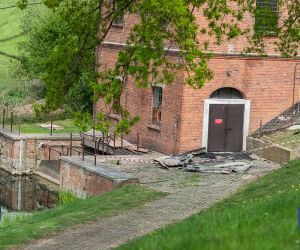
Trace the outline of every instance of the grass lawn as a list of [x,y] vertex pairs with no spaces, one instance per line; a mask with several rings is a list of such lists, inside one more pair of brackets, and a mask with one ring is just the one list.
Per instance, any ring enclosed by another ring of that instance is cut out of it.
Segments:
[[158,198],[166,194],[134,185],[127,185],[100,196],[85,199],[81,199],[68,204],[59,206],[50,210],[35,213],[31,216],[26,216],[15,221],[11,221],[0,226],[0,249],[3,249],[20,245],[32,240],[51,235],[69,227],[106,217],[116,215],[135,207],[141,206],[147,202]]
[[300,204],[300,160],[295,160],[278,170],[247,186],[231,197],[217,204],[213,207],[205,211],[199,213],[181,222],[173,224],[117,248],[118,250],[133,249],[151,249],[156,250],[163,249],[182,250],[209,249],[213,250],[218,249],[222,250],[227,249],[259,250],[264,249],[300,249],[300,232],[297,225],[298,220],[297,215]]
[[[20,66],[18,60],[13,59],[1,54],[0,55],[0,105],[7,101],[8,101],[9,105],[13,105],[26,103],[36,97],[36,94],[32,90],[36,83],[28,82],[17,75],[16,77],[16,71]],[[3,9],[6,7],[11,6],[16,4],[17,0],[0,0],[0,10],[0,51],[7,54],[18,57],[20,53],[18,47],[18,43],[25,40],[26,36],[22,35],[21,24],[25,14],[30,10],[34,8],[38,8],[38,6],[30,6],[25,10],[21,10],[18,8],[11,8]],[[28,2],[35,2],[38,0],[31,0]],[[41,86],[39,84],[36,88]]]
[[293,133],[298,132],[300,131],[298,130],[290,130],[292,131],[286,130],[282,130],[284,131],[278,131],[273,133],[269,135],[265,135],[260,138],[260,139],[268,141],[275,143],[280,144],[287,142],[298,140],[299,142],[290,143],[284,144],[281,146],[288,148],[293,149],[300,145],[300,133],[296,134]]
[[[49,120],[48,122],[43,122],[31,124],[22,124],[20,128],[21,133],[28,134],[50,134],[50,129],[40,127],[41,124],[50,124]],[[56,125],[63,127],[65,129],[59,130],[53,130],[53,134],[64,133],[75,133],[80,132],[79,128],[75,126],[72,119],[65,119],[67,120],[63,120],[53,121],[53,124]],[[17,131],[19,130],[18,126],[16,126],[13,128]]]

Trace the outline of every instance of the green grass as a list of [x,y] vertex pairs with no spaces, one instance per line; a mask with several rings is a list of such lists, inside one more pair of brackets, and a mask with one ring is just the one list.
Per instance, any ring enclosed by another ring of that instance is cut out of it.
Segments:
[[[261,139],[267,141],[282,145],[284,147],[288,148],[293,149],[300,145],[300,133],[296,134],[293,133],[298,132],[300,131],[298,130],[290,130],[292,131],[286,130],[282,130],[284,131],[278,131],[273,133],[269,135],[265,135],[261,137]],[[298,140],[298,142],[289,143],[285,143],[287,142],[296,141],[294,140]]]
[[199,213],[181,222],[173,224],[117,248],[118,250],[133,249],[141,249],[145,250],[150,249],[156,250],[163,249],[182,250],[209,249],[213,250],[218,249],[222,250],[237,249],[249,250],[274,249],[300,249],[300,234],[297,224],[297,211],[300,206],[300,160],[295,160],[278,170],[247,186],[231,197],[205,211]]
[[[50,132],[50,130],[46,128],[41,128],[40,125],[43,124],[50,124],[50,122],[48,121],[46,122],[42,122],[30,124],[22,124],[20,125],[20,129],[21,133],[28,134],[49,134]],[[65,119],[67,120],[63,120],[53,121],[54,126],[55,125],[58,125],[64,127],[64,129],[60,130],[53,130],[53,134],[69,133],[73,133],[80,132],[79,128],[75,126],[72,119]],[[18,126],[14,126],[14,129],[17,130],[19,129]]]
[[0,249],[3,249],[20,245],[32,240],[51,235],[72,226],[77,225],[102,218],[116,215],[135,207],[141,206],[147,202],[158,198],[166,194],[158,192],[140,187],[135,185],[128,185],[116,189],[111,192],[99,196],[86,199],[81,199],[58,207],[53,209],[37,213],[35,213],[31,216],[22,217],[16,220],[0,225]]
[[[18,61],[5,56],[0,54],[0,105],[8,101],[10,105],[21,104],[30,102],[32,99],[36,98],[37,93],[43,88],[41,83],[37,81],[32,81],[28,82],[26,79],[22,79],[18,72],[19,65]],[[26,38],[23,36],[17,36],[21,34],[21,26],[20,28],[21,21],[26,12],[26,10],[23,11],[17,8],[12,8],[8,9],[0,9],[0,51],[13,56],[19,56],[18,43]],[[9,6],[16,4],[17,0],[0,0],[0,7],[4,7]],[[36,8],[36,6],[29,6],[28,9],[32,8]],[[16,36],[16,38],[7,40],[8,38]],[[1,41],[6,40],[8,41]]]

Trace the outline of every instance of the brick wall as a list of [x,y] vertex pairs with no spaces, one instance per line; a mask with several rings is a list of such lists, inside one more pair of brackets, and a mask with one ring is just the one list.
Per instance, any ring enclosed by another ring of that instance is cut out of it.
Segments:
[[[41,160],[49,158],[49,152],[48,148],[41,148],[40,145],[41,144],[52,146],[58,151],[61,151],[61,146],[64,145],[69,146],[69,135],[49,136],[51,135],[19,135],[8,131],[4,129],[0,129],[0,161],[1,167],[10,172],[16,174],[28,173],[38,166]],[[75,149],[80,143],[79,137],[73,137],[73,145]],[[55,159],[55,160],[59,159],[59,153],[52,151],[51,154],[51,160]]]
[[[212,37],[199,33],[199,41],[210,41],[210,50],[218,53],[209,63],[210,67],[214,72],[214,79],[206,84],[202,89],[196,90],[184,85],[185,72],[180,73],[172,86],[165,86],[163,90],[162,119],[160,129],[152,129],[151,124],[152,93],[150,89],[137,89],[131,80],[123,97],[123,105],[126,94],[126,105],[132,114],[141,116],[141,121],[126,138],[135,143],[138,131],[140,135],[140,143],[144,146],[163,152],[171,154],[178,152],[190,150],[201,147],[202,141],[203,114],[204,102],[215,90],[225,87],[234,87],[244,94],[244,98],[251,101],[250,124],[250,133],[259,128],[260,122],[265,123],[291,106],[293,98],[293,81],[295,65],[299,60],[291,60],[280,58],[274,47],[275,37],[265,37],[266,52],[273,57],[261,58],[252,56],[246,57],[236,56],[236,54],[243,51],[249,44],[246,36],[225,42],[221,45],[217,45]],[[105,69],[113,66],[121,46],[109,46],[110,42],[124,44],[131,27],[138,22],[138,16],[125,15],[124,28],[112,28],[105,40],[106,46],[99,48],[98,59]],[[241,27],[253,27],[254,19],[250,14],[246,14]],[[199,10],[195,15],[200,28],[207,27],[207,22]],[[299,78],[296,82],[294,96],[296,101],[299,100]],[[103,107],[100,99],[96,107],[96,111]],[[227,76],[227,71],[231,71],[231,76]]]
[[[115,188],[125,184],[136,183],[139,181],[135,178],[129,177],[126,173],[116,173],[113,169],[105,168],[105,166],[94,166],[91,159],[89,160],[87,159],[83,162],[79,160],[80,158],[77,159],[69,157],[62,157],[60,168],[60,183],[62,189],[67,190],[72,192],[76,195],[80,197],[92,196],[99,195],[103,193],[111,191]],[[116,176],[124,174],[121,179],[117,179]]]
[[[251,101],[250,124],[250,133],[254,131],[260,126],[260,122],[265,123],[291,106],[293,98],[294,76],[295,67],[297,60],[291,60],[279,58],[272,58],[216,57],[209,62],[210,67],[214,73],[214,77],[212,81],[207,82],[203,88],[196,90],[184,85],[184,73],[180,74],[172,86],[164,86],[163,91],[162,120],[160,129],[158,130],[151,127],[152,89],[141,89],[136,87],[130,82],[124,94],[127,98],[126,105],[133,116],[140,115],[141,121],[126,138],[135,143],[138,131],[140,135],[140,143],[144,146],[151,148],[155,150],[172,154],[179,151],[185,151],[201,147],[202,141],[203,113],[204,104],[204,100],[209,98],[212,93],[219,88],[230,87],[238,89],[244,96],[244,98]],[[101,59],[108,68],[112,66],[119,49],[106,48],[102,48]],[[296,102],[299,99],[299,90],[300,80],[296,79],[296,86],[294,94]],[[180,119],[176,132],[176,117]],[[101,107],[101,102],[96,107],[98,111]],[[232,72],[229,77],[226,72]],[[123,105],[125,103],[123,95]]]
[[[244,51],[248,47],[249,43],[249,38],[253,36],[254,31],[252,30],[247,34],[231,40],[224,39],[223,43],[219,45],[216,41],[215,37],[209,36],[211,35],[201,33],[200,30],[204,28],[207,29],[208,23],[206,19],[202,13],[203,9],[197,9],[193,12],[196,18],[196,22],[199,26],[198,39],[200,41],[200,45],[203,44],[204,46],[204,42],[209,42],[209,51],[217,52],[222,53],[239,53]],[[139,22],[139,18],[138,16],[126,14],[124,17],[124,23],[123,27],[113,27],[108,34],[105,39],[106,42],[110,42],[119,43],[125,44],[131,29],[135,24]],[[265,46],[265,52],[268,54],[279,54],[274,43],[277,41],[277,37],[267,36],[264,38]],[[249,13],[245,13],[243,21],[238,25],[243,29],[248,29],[254,26],[255,20],[253,16]],[[203,45],[200,49],[206,50]]]
[[[209,63],[214,72],[214,78],[201,89],[197,90],[185,86],[183,91],[182,110],[181,115],[180,134],[179,138],[180,144],[179,152],[201,147],[202,138],[203,116],[204,100],[209,98],[212,93],[219,88],[228,87],[232,87],[238,89],[244,96],[244,98],[251,101],[250,114],[250,133],[255,131],[260,126],[260,122],[265,123],[291,106],[292,106],[294,81],[294,73],[296,61],[292,60],[260,58],[235,58],[226,57],[212,59]],[[294,94],[296,102],[299,99],[299,88],[300,82],[298,78]],[[227,76],[227,70],[232,72],[231,77]]]

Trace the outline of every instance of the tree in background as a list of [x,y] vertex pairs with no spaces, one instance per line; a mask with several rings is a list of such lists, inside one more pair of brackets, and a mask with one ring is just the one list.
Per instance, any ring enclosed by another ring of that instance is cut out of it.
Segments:
[[[54,11],[54,20],[48,20],[59,32],[54,34],[53,40],[51,27],[46,28],[42,31],[41,46],[45,47],[38,51],[46,51],[45,56],[41,53],[34,63],[30,59],[24,64],[39,70],[47,88],[47,106],[51,109],[55,109],[66,102],[71,103],[75,99],[64,97],[68,96],[75,97],[82,94],[83,89],[87,91],[83,98],[102,98],[109,109],[102,110],[97,116],[98,128],[107,134],[111,125],[108,117],[110,110],[116,110],[122,118],[116,126],[116,133],[126,132],[138,121],[138,117],[131,117],[128,111],[121,104],[120,99],[129,76],[137,86],[146,88],[156,83],[162,83],[171,84],[179,71],[184,70],[189,73],[184,82],[192,87],[201,88],[213,75],[206,63],[212,55],[208,53],[210,46],[208,41],[199,42],[197,33],[207,34],[216,40],[217,45],[242,35],[249,37],[250,46],[246,52],[257,51],[263,55],[265,30],[254,27],[255,33],[251,27],[245,27],[241,25],[247,13],[251,13],[256,18],[262,15],[273,20],[273,16],[268,14],[264,8],[255,8],[255,0],[118,0],[46,0],[42,2],[50,9]],[[102,44],[114,21],[125,14],[140,16],[140,23],[134,24],[128,38],[126,48],[120,52],[114,68],[93,73],[95,69],[102,65],[95,65],[95,48]],[[299,47],[300,33],[300,1],[278,0],[278,6],[286,14],[275,18],[281,20],[275,30],[278,37],[276,44],[283,56],[288,57],[295,56]],[[177,48],[181,60],[177,62],[170,60],[165,52],[166,48]],[[200,27],[195,21],[195,10],[200,10],[207,22],[207,26]],[[28,0],[20,0],[18,4],[20,8],[26,8]],[[32,56],[33,61],[35,51],[31,51]],[[47,38],[53,42],[48,45]],[[268,4],[271,0],[262,0]]]
[[91,112],[92,106],[92,93],[89,83],[95,81],[95,59],[94,50],[89,51],[80,62],[80,65],[77,70],[72,72],[70,62],[74,57],[75,49],[74,47],[76,43],[74,42],[75,36],[68,24],[61,16],[58,12],[54,12],[44,7],[40,7],[31,10],[27,12],[22,21],[22,32],[27,34],[26,39],[20,43],[21,56],[20,56],[22,67],[30,78],[38,78],[45,82],[47,90],[46,95],[47,104],[46,111],[54,110],[62,105],[67,109],[76,110],[87,111]]

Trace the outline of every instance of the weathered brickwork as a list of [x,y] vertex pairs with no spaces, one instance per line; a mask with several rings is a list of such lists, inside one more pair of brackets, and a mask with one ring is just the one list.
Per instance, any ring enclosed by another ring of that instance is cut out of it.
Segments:
[[[59,152],[63,152],[66,154],[67,148],[62,149],[62,145],[69,146],[70,142],[69,139],[69,135],[52,135],[54,136],[46,135],[19,135],[8,131],[4,129],[0,129],[0,164],[2,168],[12,173],[17,174],[27,173],[39,166],[41,160],[45,159],[49,159],[49,148],[42,147],[42,145],[47,145],[52,147],[50,158],[52,160],[58,160],[60,156]],[[77,148],[80,143],[80,139],[77,135],[77,138],[73,137],[73,148]],[[73,153],[75,156],[76,154],[74,151]]]
[[115,171],[106,167],[102,165],[100,166],[98,165],[94,166],[92,159],[86,159],[83,163],[79,157],[75,158],[67,157],[62,157],[60,167],[60,187],[65,190],[68,190],[80,197],[99,195],[103,193],[111,191],[115,188],[125,184],[136,183],[139,181],[137,179],[132,177],[125,173],[119,171]]
[[[264,124],[293,105],[293,96],[295,101],[299,101],[299,89],[300,81],[298,77],[294,82],[294,76],[296,63],[300,63],[300,59],[282,59],[275,50],[273,44],[275,37],[266,38],[266,51],[270,57],[247,56],[243,57],[236,54],[248,47],[247,38],[243,37],[224,43],[220,46],[214,45],[213,40],[207,36],[199,34],[199,40],[211,40],[211,48],[216,54],[209,64],[214,74],[213,80],[206,83],[203,88],[196,90],[184,85],[185,72],[179,73],[173,85],[163,87],[162,106],[162,114],[161,127],[157,129],[151,126],[152,94],[151,89],[138,89],[130,79],[122,101],[130,111],[133,116],[137,115],[141,116],[141,121],[126,138],[135,143],[139,132],[140,138],[140,143],[145,146],[161,152],[172,154],[202,147],[202,136],[204,109],[204,100],[209,99],[211,94],[217,89],[227,87],[235,88],[241,92],[245,100],[250,100],[250,117],[249,134],[259,128],[260,123]],[[98,61],[106,68],[113,67],[118,52],[122,47],[130,28],[128,24],[138,22],[138,18],[133,16],[126,16],[124,28],[113,28],[107,37],[105,45],[99,49]],[[254,19],[249,15],[244,20],[243,27],[253,26]],[[205,26],[205,19],[198,12],[197,19],[201,25]],[[103,107],[100,100],[96,106],[96,111]],[[172,55],[176,61],[176,55]]]

